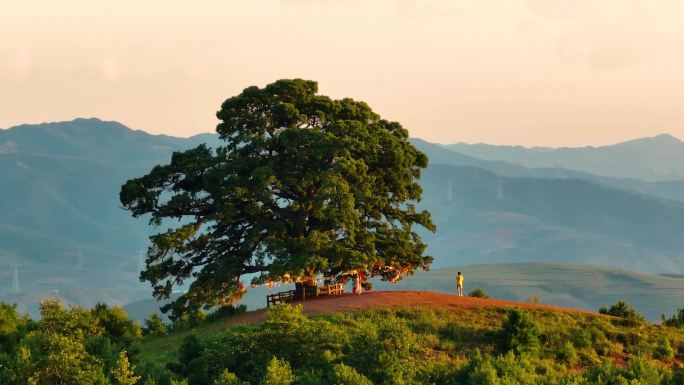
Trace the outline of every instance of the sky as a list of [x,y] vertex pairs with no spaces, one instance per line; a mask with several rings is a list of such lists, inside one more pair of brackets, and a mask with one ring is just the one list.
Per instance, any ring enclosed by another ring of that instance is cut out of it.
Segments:
[[254,0],[114,0],[1,0],[0,17],[0,127],[86,117],[120,121],[133,129],[178,136],[214,131],[217,121],[215,114],[223,101],[251,85],[263,86],[278,79],[299,77],[318,81],[320,93],[336,98],[349,97],[365,101],[384,118],[401,122],[413,136],[440,143],[458,142],[555,146],[603,145],[666,132],[684,139],[684,0]]

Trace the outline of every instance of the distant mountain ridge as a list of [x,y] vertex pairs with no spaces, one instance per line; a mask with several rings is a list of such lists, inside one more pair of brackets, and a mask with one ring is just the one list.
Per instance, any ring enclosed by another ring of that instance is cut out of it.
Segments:
[[667,181],[684,179],[684,142],[669,134],[662,134],[653,137],[636,139],[612,145],[593,147],[566,147],[560,148],[509,146],[458,143],[443,146],[446,148],[464,154],[490,161],[503,161],[530,167],[560,167],[605,176],[624,178],[636,178],[648,181]]
[[430,143],[420,139],[412,138],[411,142],[422,151],[430,155],[430,164],[445,164],[457,166],[470,166],[485,169],[502,176],[515,177],[535,177],[553,179],[582,179],[613,188],[617,188],[668,199],[680,201],[684,201],[684,180],[647,182],[636,178],[602,176],[586,172],[559,167],[531,167],[500,160],[490,160],[482,159],[436,144]]
[[[123,303],[149,298],[149,286],[138,281],[142,250],[149,244],[147,238],[153,231],[144,218],[134,219],[119,206],[118,195],[121,184],[130,178],[145,175],[154,165],[168,163],[173,152],[192,148],[204,142],[213,147],[220,143],[216,134],[202,134],[188,138],[178,138],[132,130],[119,123],[90,119],[77,119],[73,121],[19,126],[0,131],[0,274],[0,298],[10,298],[24,304],[35,304],[40,297],[58,296],[68,301],[89,305],[101,300],[113,303]],[[413,138],[413,143],[428,155],[430,164],[421,181],[425,197],[419,206],[431,211],[438,228],[437,234],[423,233],[436,268],[478,263],[525,262],[567,262],[627,267],[655,273],[684,273],[684,203],[676,201],[684,184],[680,181],[646,183],[636,179],[610,178],[562,168],[533,168],[498,160],[485,160]],[[11,264],[20,264],[22,293],[12,294]]]

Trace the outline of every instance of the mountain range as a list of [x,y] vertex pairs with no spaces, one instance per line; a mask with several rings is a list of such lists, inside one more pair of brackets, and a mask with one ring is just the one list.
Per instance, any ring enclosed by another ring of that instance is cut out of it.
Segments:
[[538,147],[528,148],[520,146],[499,146],[484,144],[474,144],[458,143],[444,146],[447,148],[463,154],[490,161],[503,161],[530,167],[560,167],[605,176],[632,178],[636,178],[648,181],[668,181],[684,179],[684,165],[681,161],[681,155],[684,150],[684,142],[668,134],[662,134],[654,137],[642,138],[607,146],[594,147],[590,146],[577,148],[558,148]]
[[[680,180],[684,144],[669,136],[657,136],[611,146],[576,149],[513,149],[498,146],[440,145],[413,138],[411,142],[427,154],[431,162],[421,181],[425,195],[420,207],[431,211],[439,231],[423,234],[435,259],[434,268],[469,265],[478,263],[555,262],[594,264],[634,269],[652,273],[683,273],[684,265],[684,181]],[[172,152],[192,148],[203,142],[214,148],[220,142],[215,134],[203,134],[184,139],[132,130],[119,123],[89,118],[66,122],[26,125],[0,130],[0,298],[11,299],[32,310],[39,299],[52,295],[87,306],[99,301],[121,304],[149,298],[150,289],[136,278],[148,237],[153,231],[145,219],[133,219],[118,203],[118,191],[124,181],[147,173],[154,165],[168,162]],[[13,265],[17,265],[20,292],[15,294]],[[536,155],[540,159],[562,159],[532,162]],[[658,154],[652,158],[634,154]]]

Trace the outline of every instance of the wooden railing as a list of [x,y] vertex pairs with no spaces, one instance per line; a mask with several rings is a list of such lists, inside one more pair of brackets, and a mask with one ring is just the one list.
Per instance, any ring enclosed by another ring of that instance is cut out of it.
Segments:
[[318,296],[325,295],[340,295],[344,293],[344,285],[340,283],[335,283],[337,284],[330,284],[320,287],[317,288],[317,294]]
[[290,290],[288,291],[280,292],[275,294],[267,295],[267,306],[269,307],[276,304],[281,303],[287,303],[291,302],[295,300],[297,295],[295,290]]
[[340,295],[344,294],[344,285],[340,283],[330,284],[319,287],[317,286],[304,286],[299,290],[291,290],[268,295],[267,296],[267,307],[280,303],[289,303],[298,300],[303,300],[314,297],[323,296]]

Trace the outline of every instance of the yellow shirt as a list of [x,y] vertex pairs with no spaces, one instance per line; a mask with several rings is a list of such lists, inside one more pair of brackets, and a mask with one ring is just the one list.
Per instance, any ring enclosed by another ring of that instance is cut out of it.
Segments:
[[457,275],[456,278],[457,285],[462,286],[463,284],[463,275]]

